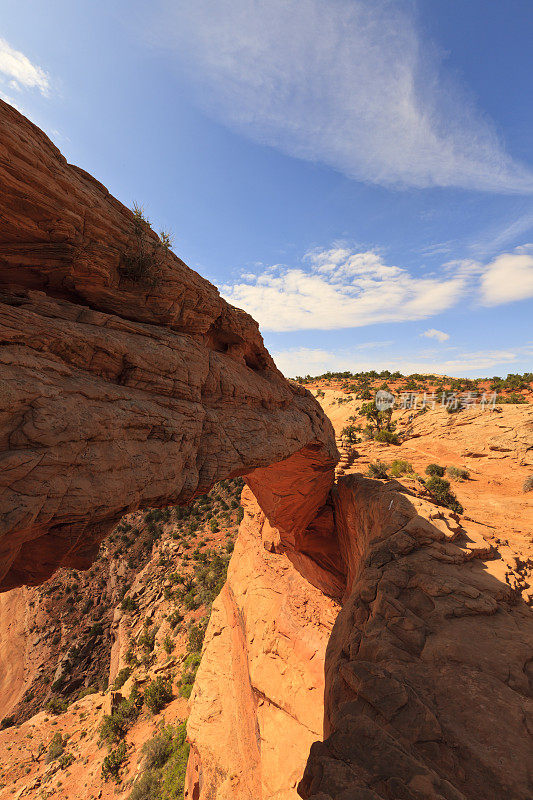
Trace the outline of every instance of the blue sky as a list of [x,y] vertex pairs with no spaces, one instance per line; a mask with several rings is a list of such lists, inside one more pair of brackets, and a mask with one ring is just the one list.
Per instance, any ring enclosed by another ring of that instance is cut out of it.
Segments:
[[533,4],[528,0],[420,0],[416,2],[368,0],[155,0],[149,4],[130,0],[0,0],[0,93],[44,129],[69,160],[92,173],[126,204],[142,203],[154,227],[172,230],[175,252],[259,321],[266,343],[281,369],[289,375],[337,370],[394,369],[483,377],[533,369],[533,104],[531,99]]

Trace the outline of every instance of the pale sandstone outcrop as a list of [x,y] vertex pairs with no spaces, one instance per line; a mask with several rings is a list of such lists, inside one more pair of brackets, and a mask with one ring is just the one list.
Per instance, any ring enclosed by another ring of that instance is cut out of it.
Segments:
[[533,795],[532,767],[533,705],[533,616],[516,592],[489,573],[478,559],[490,555],[490,546],[481,547],[479,532],[465,528],[448,512],[430,505],[393,480],[387,485],[355,475],[343,478],[334,492],[337,533],[348,568],[347,599],[335,624],[326,655],[325,742],[314,744],[299,791],[303,798],[322,800],[494,800],[505,797],[526,800]]
[[[227,304],[213,287],[162,246],[156,234],[87,173],[69,164],[42,132],[10,106],[0,101],[0,342],[0,590],[43,581],[60,566],[88,567],[100,541],[122,515],[139,507],[186,503],[221,479],[263,468],[254,485],[266,480],[269,517],[290,540],[301,536],[329,495],[337,453],[331,426],[311,394],[283,378],[265,348],[256,323],[245,313]],[[295,487],[294,478],[269,466],[296,454],[301,483]],[[287,505],[293,508],[288,522]]]
[[216,798],[220,800],[297,800],[296,786],[302,774],[311,744],[321,737],[324,683],[324,657],[326,646],[339,606],[302,577],[285,554],[270,551],[271,529],[250,490],[245,488],[242,500],[245,512],[224,588],[214,604],[201,662],[191,700],[192,705],[187,728],[192,747],[188,768],[187,798]]

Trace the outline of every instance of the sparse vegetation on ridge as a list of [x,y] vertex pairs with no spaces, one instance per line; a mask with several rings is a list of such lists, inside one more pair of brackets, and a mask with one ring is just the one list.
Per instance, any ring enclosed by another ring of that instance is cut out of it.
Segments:
[[176,726],[168,725],[162,725],[159,733],[143,745],[143,769],[136,781],[129,795],[127,800],[182,800],[184,790],[186,769],[189,753],[189,746],[186,740],[186,721]]

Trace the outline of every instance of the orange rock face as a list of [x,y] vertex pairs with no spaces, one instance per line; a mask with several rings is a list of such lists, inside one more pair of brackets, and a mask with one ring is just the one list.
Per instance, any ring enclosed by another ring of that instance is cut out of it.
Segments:
[[191,699],[192,707],[188,722],[188,734],[192,747],[188,770],[187,798],[216,798],[220,800],[297,800],[296,786],[302,774],[311,744],[321,737],[324,687],[324,656],[327,643],[339,606],[304,579],[285,554],[270,551],[271,528],[249,489],[245,489],[242,500],[245,512],[224,588],[214,604],[201,663]]
[[424,798],[431,800],[484,800],[488,797],[522,800],[532,797],[531,746],[533,731],[533,616],[518,594],[484,568],[492,550],[477,528],[416,496],[394,480],[386,485],[356,476],[343,477],[334,493],[337,531],[349,571],[348,598],[335,624],[326,655],[325,742],[314,744],[299,790],[301,797],[314,800]]
[[[337,454],[332,427],[311,395],[282,377],[265,348],[256,323],[245,313],[228,305],[214,288],[166,249],[146,223],[113,198],[103,186],[77,167],[70,166],[44,134],[12,108],[0,101],[0,212],[2,219],[0,238],[0,463],[0,590],[43,581],[60,566],[88,567],[99,542],[123,514],[140,507],[185,503],[220,479],[262,470],[254,482],[270,486],[265,498],[272,523],[288,536],[287,507],[295,500],[290,536],[301,536],[327,498]],[[269,466],[299,452],[298,465],[305,482],[304,492]],[[276,486],[286,499],[282,501],[270,490]]]

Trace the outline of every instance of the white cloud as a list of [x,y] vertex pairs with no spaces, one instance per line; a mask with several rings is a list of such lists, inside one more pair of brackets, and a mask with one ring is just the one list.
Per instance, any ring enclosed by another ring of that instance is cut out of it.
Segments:
[[43,95],[47,96],[50,86],[49,77],[45,70],[31,62],[26,55],[15,49],[4,39],[0,37],[0,76],[8,85],[10,89],[20,91],[23,89],[36,89]]
[[495,350],[466,352],[449,359],[439,359],[433,354],[420,354],[374,358],[363,357],[357,349],[333,352],[324,349],[302,348],[289,349],[272,353],[279,369],[286,375],[292,377],[299,375],[317,375],[329,371],[339,371],[398,370],[404,374],[420,373],[445,374],[454,377],[470,375],[484,376],[493,375],[495,368],[514,369],[520,355],[526,358],[531,356],[531,348],[519,347],[512,350]]
[[150,27],[153,45],[166,47],[193,87],[194,99],[211,115],[254,140],[300,158],[321,162],[357,179],[385,185],[425,187],[456,186],[487,191],[529,193],[533,192],[533,173],[512,159],[505,151],[490,122],[475,107],[471,99],[446,76],[434,45],[417,29],[410,4],[378,0],[273,0],[259,3],[255,0],[160,0],[155,22]]
[[462,294],[465,284],[464,278],[452,276],[442,279],[431,277],[414,277],[405,269],[385,264],[380,255],[372,251],[355,252],[343,247],[335,247],[328,250],[314,250],[305,257],[309,269],[277,265],[258,275],[248,275],[240,282],[221,286],[221,293],[231,303],[248,311],[259,323],[263,330],[278,331],[290,331],[310,329],[334,329],[363,326],[380,322],[397,322],[423,319],[441,312],[454,304]]
[[436,339],[438,341],[442,343],[446,341],[450,338],[449,334],[434,328],[431,328],[419,335],[428,338]]
[[483,305],[491,306],[533,297],[533,254],[525,252],[519,253],[505,253],[500,255],[487,266],[481,279],[481,301]]

